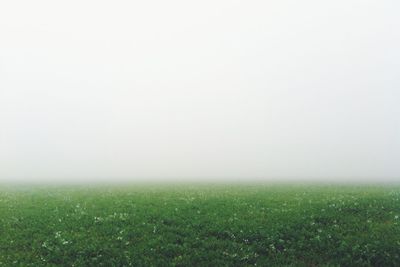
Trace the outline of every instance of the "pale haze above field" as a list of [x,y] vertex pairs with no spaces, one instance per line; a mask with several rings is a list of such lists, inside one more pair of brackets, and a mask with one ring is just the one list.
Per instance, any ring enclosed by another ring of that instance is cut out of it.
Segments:
[[283,179],[313,179],[347,181],[400,180],[400,1],[389,0],[289,1],[282,0],[252,1],[215,0],[211,1],[22,1],[15,0],[0,2],[0,181],[100,181],[158,179]]

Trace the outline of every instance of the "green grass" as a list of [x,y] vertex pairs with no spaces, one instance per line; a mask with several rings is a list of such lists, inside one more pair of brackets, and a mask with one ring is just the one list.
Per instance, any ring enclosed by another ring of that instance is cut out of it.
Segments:
[[237,185],[233,186],[223,185],[209,186],[180,185],[160,187],[145,186],[122,188],[48,187],[24,188],[4,188],[0,192],[0,265],[6,266],[242,266],[400,266],[400,187],[349,186]]

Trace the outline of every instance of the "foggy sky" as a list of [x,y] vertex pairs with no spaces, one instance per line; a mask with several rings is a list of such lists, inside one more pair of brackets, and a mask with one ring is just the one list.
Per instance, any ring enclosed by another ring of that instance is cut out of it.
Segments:
[[282,0],[252,1],[211,0],[201,1],[88,1],[23,1],[14,0],[0,2],[0,180],[96,180],[170,178],[195,179],[335,179],[339,180],[400,179],[400,1],[383,0],[293,1]]

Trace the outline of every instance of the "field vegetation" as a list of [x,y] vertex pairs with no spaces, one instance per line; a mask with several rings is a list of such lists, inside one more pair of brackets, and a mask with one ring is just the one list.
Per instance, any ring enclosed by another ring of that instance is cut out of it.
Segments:
[[400,186],[266,185],[252,185],[190,185],[107,187],[57,187],[3,188],[0,192],[0,266],[400,266]]

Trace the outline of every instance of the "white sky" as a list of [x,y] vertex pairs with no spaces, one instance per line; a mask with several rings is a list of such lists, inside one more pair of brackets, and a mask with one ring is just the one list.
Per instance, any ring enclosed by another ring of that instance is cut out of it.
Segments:
[[400,179],[400,2],[396,0],[289,1],[285,0],[243,1],[222,0],[202,1],[97,1],[82,0],[56,1],[0,1],[0,180],[71,180],[167,178],[205,179],[218,178],[269,179],[273,178],[344,179]]

